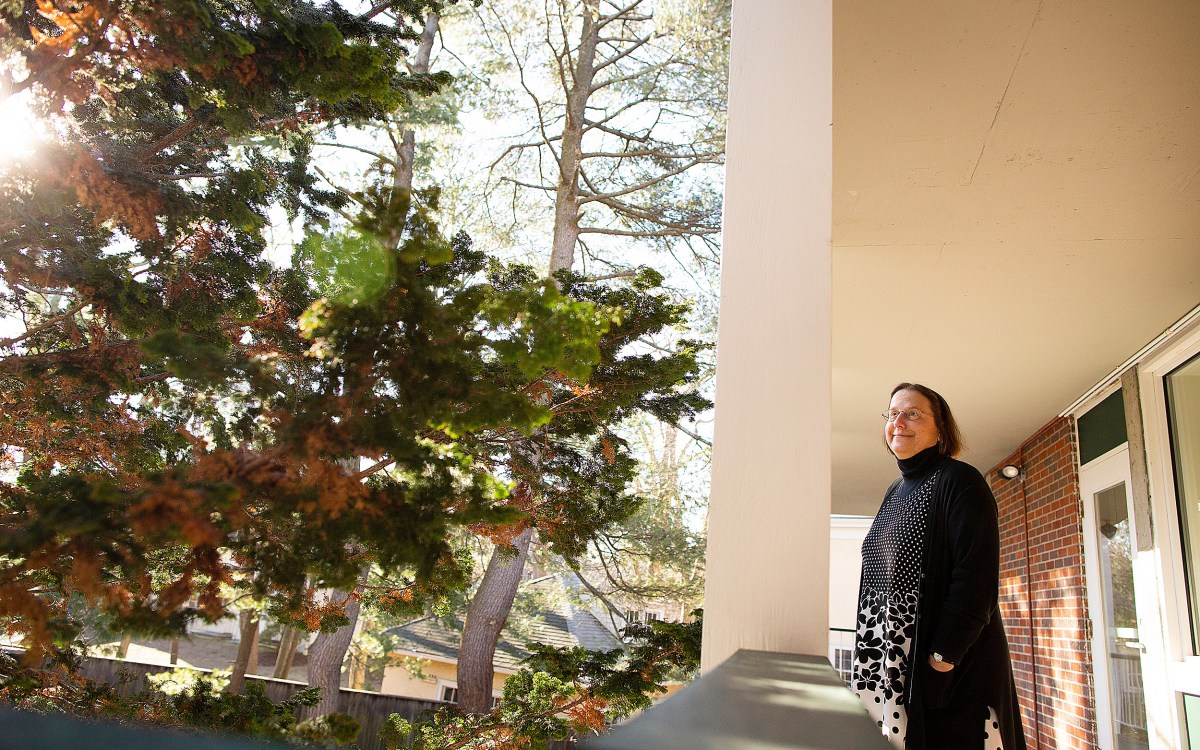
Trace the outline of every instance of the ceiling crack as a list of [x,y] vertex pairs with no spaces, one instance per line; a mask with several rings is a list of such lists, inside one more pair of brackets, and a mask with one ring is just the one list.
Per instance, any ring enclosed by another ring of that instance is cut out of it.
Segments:
[[1039,4],[1015,61],[1004,90],[996,106],[992,120],[986,133],[978,156],[969,178],[965,185],[971,185],[988,145],[990,137],[994,129],[1021,60],[1023,56],[1030,37],[1040,18],[1045,0],[1040,0]]

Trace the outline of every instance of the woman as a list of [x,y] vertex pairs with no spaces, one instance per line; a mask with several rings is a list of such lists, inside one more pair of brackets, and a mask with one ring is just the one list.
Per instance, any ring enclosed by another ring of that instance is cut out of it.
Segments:
[[946,401],[936,392],[920,384],[902,383],[892,390],[884,431],[885,444],[897,460],[902,476],[891,485],[864,543],[859,613],[852,684],[871,715],[895,747],[913,750],[1025,750],[1025,743],[1007,644],[998,606],[999,546],[996,500],[978,470],[954,458],[962,448],[961,436]]

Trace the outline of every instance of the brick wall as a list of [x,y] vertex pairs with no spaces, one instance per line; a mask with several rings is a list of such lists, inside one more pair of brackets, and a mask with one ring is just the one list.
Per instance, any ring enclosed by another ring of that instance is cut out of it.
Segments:
[[[1001,548],[1001,608],[1012,652],[1015,676],[1030,750],[1090,750],[1096,747],[1092,663],[1086,624],[1088,618],[1084,568],[1081,504],[1079,495],[1074,423],[1064,417],[1053,421],[1023,444],[1019,450],[987,474],[999,505]],[[1024,481],[1003,479],[997,469],[1008,463],[1024,468]]]

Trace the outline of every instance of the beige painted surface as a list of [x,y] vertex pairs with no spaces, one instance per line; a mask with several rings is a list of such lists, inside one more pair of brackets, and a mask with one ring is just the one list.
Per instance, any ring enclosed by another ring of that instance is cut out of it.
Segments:
[[871,519],[864,517],[835,517],[831,519],[830,547],[829,628],[855,629],[857,622],[859,584],[861,572],[861,550],[862,542],[871,525]]
[[[395,695],[430,700],[439,700],[439,679],[449,682],[456,682],[456,666],[450,663],[422,660],[422,669],[425,678],[414,678],[406,668],[398,666],[386,666],[380,690],[382,694]],[[655,702],[664,700],[682,689],[686,683],[672,683],[666,685],[666,692],[653,697]],[[495,674],[493,692],[497,694],[502,693],[504,682],[508,679],[509,674]]]
[[830,487],[830,407],[831,45],[831,1],[756,0],[734,4],[718,359],[702,664],[706,672],[741,648],[820,654],[826,652]]
[[[833,328],[833,510],[842,513],[873,514],[896,466],[878,444],[889,388],[901,380],[919,380],[941,391],[961,418],[969,446],[965,459],[986,470],[1152,338],[1200,302],[1200,3],[1188,0],[1074,2],[1070,0],[1015,0],[1009,3],[880,3],[873,0],[836,2],[834,15]],[[791,189],[798,174],[758,189]],[[791,86],[804,88],[807,73],[795,71]],[[797,38],[824,37],[795,24]],[[774,55],[780,67],[791,67],[787,51]]]
[[[432,700],[440,700],[439,689],[439,681],[456,683],[456,665],[440,661],[422,660],[421,669],[425,677],[415,679],[406,667],[390,665],[385,668],[384,676],[380,689],[380,693]],[[492,692],[500,693],[509,675],[504,673],[495,673]],[[392,654],[398,659],[400,655]]]

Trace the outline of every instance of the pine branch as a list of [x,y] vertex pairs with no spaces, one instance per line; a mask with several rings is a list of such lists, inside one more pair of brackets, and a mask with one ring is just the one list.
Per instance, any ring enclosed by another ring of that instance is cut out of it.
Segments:
[[610,15],[604,15],[597,19],[597,27],[601,29],[611,23],[617,21],[631,22],[646,21],[652,20],[652,16],[647,14],[639,15],[633,15],[633,11],[642,4],[643,0],[636,0],[632,4],[619,9],[614,13]]
[[666,69],[675,62],[672,61],[666,61],[626,75],[606,80],[592,85],[590,92],[595,93],[607,87],[629,81],[638,79],[656,72],[662,71]]
[[662,172],[649,179],[617,191],[598,195],[580,195],[576,202],[581,205],[587,203],[600,201],[606,198],[613,198],[638,192],[658,184],[672,177],[677,176],[702,163],[712,163],[712,159],[701,158],[691,160],[685,164],[677,166],[673,169]]
[[509,177],[502,177],[500,182],[508,182],[518,186],[549,192],[554,192],[557,190],[556,186],[538,185],[526,182]]
[[719,228],[708,230],[678,228],[654,230],[628,230],[599,227],[584,227],[579,230],[581,234],[592,234],[640,238],[657,238],[690,236],[704,234],[711,234],[719,232]]
[[611,613],[624,618],[624,611],[589,581],[584,576],[577,566],[571,566],[572,571],[583,586],[598,599]]
[[395,458],[386,458],[356,473],[352,478],[356,480],[360,480],[368,477],[387,467],[396,462]]
[[713,444],[711,441],[686,428],[681,423],[675,423],[673,426],[677,429],[698,442],[711,448]]
[[580,154],[580,159],[599,158],[612,158],[617,159],[631,157],[655,157],[669,160],[693,158],[700,156],[719,156],[719,152],[705,152],[675,153],[661,149],[653,148],[644,148],[635,150],[611,152],[584,152]]
[[370,20],[387,10],[391,9],[394,0],[383,0],[383,2],[378,2],[358,17],[363,20]]
[[[655,34],[653,33],[645,37],[638,37],[631,40],[601,40],[607,42],[618,41],[629,43],[628,47],[612,57],[603,60],[595,66],[595,72],[599,72],[604,69],[620,61],[642,47],[654,38]],[[593,92],[597,89],[593,88]]]
[[632,271],[621,271],[604,275],[582,279],[583,282],[590,283],[614,279],[636,278],[638,272]]
[[594,129],[630,141],[636,141],[642,143],[647,143],[651,140],[648,134],[644,135],[636,135],[617,129],[606,126],[602,123],[611,121],[612,116],[600,122],[585,119],[584,124],[586,130],[590,130]]
[[202,125],[216,108],[212,103],[204,105],[197,109],[187,121],[178,126],[158,140],[143,149],[140,155],[140,159],[146,159],[172,146],[190,135]]
[[493,162],[488,165],[488,170],[493,169],[511,153],[515,151],[523,151],[531,148],[540,149],[543,145],[548,146],[550,142],[560,141],[562,138],[561,134],[549,137],[548,141],[516,144],[509,145]]
[[47,330],[72,317],[90,304],[89,300],[78,303],[74,306],[60,314],[47,319],[40,324],[28,330],[23,334],[14,338],[6,338],[0,339],[0,348],[10,348],[15,344],[27,339],[43,331]]
[[371,156],[384,163],[394,167],[395,162],[382,154],[365,148],[348,144],[323,141],[316,141],[313,145],[338,148],[355,151]]

